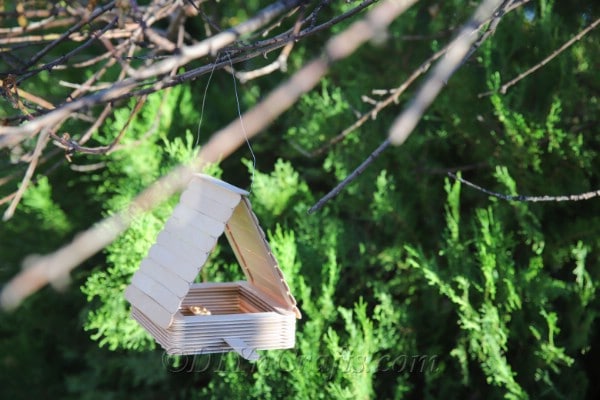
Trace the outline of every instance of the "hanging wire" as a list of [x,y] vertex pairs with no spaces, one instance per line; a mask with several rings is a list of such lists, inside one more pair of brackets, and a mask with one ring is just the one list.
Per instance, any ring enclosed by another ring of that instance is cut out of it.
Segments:
[[254,181],[254,177],[256,168],[256,157],[248,138],[247,131],[246,131],[241,111],[236,79],[232,61],[230,55],[226,53],[229,60],[230,65],[231,69],[231,74],[233,81],[234,90],[239,118],[243,134],[247,145],[252,157],[253,162],[251,179],[249,192],[251,192],[252,186]]
[[[215,60],[205,88],[205,89],[202,102],[201,109],[200,119],[198,124],[196,141],[194,147],[197,147],[199,143],[200,137],[201,126],[202,124],[205,105],[207,94],[213,74],[215,70],[217,64],[216,60]],[[218,60],[218,56],[217,54],[217,58]]]

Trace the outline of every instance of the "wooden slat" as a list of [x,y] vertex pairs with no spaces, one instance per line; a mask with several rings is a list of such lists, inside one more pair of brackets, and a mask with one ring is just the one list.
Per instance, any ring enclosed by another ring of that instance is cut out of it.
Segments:
[[139,269],[146,274],[154,277],[154,279],[162,283],[177,295],[182,298],[189,292],[189,282],[177,275],[171,270],[160,265],[149,258],[145,258],[142,262]]
[[130,284],[125,291],[125,297],[133,306],[137,308],[149,319],[158,326],[166,329],[171,323],[172,317],[172,313],[167,310],[157,303],[150,297],[134,286]]
[[191,181],[186,191],[192,192],[196,195],[203,196],[221,203],[230,208],[234,208],[240,200],[242,194],[247,196],[247,192],[234,186],[207,176],[205,176],[196,178]]
[[237,337],[226,337],[222,339],[237,353],[244,358],[250,361],[255,361],[259,359],[259,355],[257,354],[255,349],[247,344],[241,339]]
[[286,317],[271,312],[248,315],[235,321],[230,318],[215,318],[207,315],[204,319],[196,317],[183,317],[178,312],[172,325],[166,329],[158,326],[148,319],[145,315],[134,308],[132,312],[132,317],[148,330],[169,354],[201,354],[226,352],[231,351],[231,347],[222,339],[233,336],[240,339],[249,347],[259,350],[292,348],[295,344],[295,329],[296,321],[292,313]]
[[230,217],[233,211],[233,207],[230,207],[218,201],[209,198],[202,195],[201,191],[191,190],[187,190],[180,196],[180,202],[193,209],[209,215],[219,221],[226,222]]
[[258,254],[247,250],[244,254],[244,258],[253,266],[259,266],[262,268],[253,268],[253,284],[266,292],[283,306],[284,306],[288,303],[281,298],[286,294],[289,293],[289,288],[286,283],[274,270],[277,265],[270,260],[265,259]]
[[163,230],[156,239],[156,243],[166,248],[171,252],[178,255],[180,260],[185,260],[186,263],[196,269],[197,273],[200,269],[209,255],[212,245],[208,250],[204,250],[204,247],[208,247],[206,242],[210,242],[214,243],[214,239],[209,236],[205,236],[202,238],[205,243],[201,242],[196,245],[192,245],[186,241],[180,240],[174,235],[171,232]]
[[291,294],[282,272],[273,256],[270,248],[247,199],[243,197],[241,202],[236,208],[231,218],[227,223],[225,232],[239,262],[242,266],[249,281],[273,298],[285,308],[295,313],[299,319],[301,316],[296,306],[296,302]]
[[181,302],[181,298],[171,291],[161,283],[155,280],[140,270],[138,270],[133,276],[131,285],[136,287],[154,300],[172,314],[178,310]]
[[188,282],[192,282],[198,274],[200,268],[204,263],[206,259],[199,258],[196,263],[191,263],[183,259],[178,255],[172,252],[159,244],[155,244],[150,249],[148,257],[165,268],[173,272]]
[[184,204],[180,203],[175,207],[172,216],[174,217],[181,223],[207,233],[214,238],[218,238],[224,231],[224,222],[216,220],[209,215],[204,214],[189,207]]
[[206,174],[198,173],[194,175],[194,177],[207,181],[207,182],[223,188],[228,191],[236,193],[243,196],[248,196],[249,192],[236,186],[230,184],[220,179],[211,176]]
[[217,242],[218,236],[213,236],[210,234],[195,226],[192,225],[190,220],[187,225],[181,225],[174,229],[172,224],[177,218],[171,217],[165,226],[164,230],[168,232],[179,240],[185,242],[202,250],[208,253],[213,250]]

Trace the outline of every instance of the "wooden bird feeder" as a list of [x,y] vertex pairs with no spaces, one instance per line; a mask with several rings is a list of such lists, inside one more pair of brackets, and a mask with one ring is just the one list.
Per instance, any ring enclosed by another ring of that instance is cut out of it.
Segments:
[[[222,181],[203,174],[196,174],[187,188],[182,194],[179,203],[133,277],[125,292],[125,297],[132,305],[131,316],[146,329],[169,354],[202,354],[235,351],[247,359],[256,360],[258,356],[255,350],[294,348],[296,322],[301,316],[294,299],[248,200],[248,192]],[[224,232],[246,277],[246,281],[219,283],[193,283],[219,238]]]

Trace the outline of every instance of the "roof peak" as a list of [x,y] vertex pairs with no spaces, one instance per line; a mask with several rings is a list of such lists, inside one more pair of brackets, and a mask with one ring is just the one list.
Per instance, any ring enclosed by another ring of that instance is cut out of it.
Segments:
[[247,196],[249,195],[249,192],[245,190],[224,181],[215,177],[206,174],[200,173],[195,173],[194,176],[215,184],[240,195]]

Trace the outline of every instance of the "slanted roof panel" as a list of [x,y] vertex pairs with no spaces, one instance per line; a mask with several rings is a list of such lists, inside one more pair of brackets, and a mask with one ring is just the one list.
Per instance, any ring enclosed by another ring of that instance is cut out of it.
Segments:
[[206,233],[195,229],[187,224],[186,221],[180,221],[175,218],[171,218],[166,224],[163,232],[168,232],[170,236],[179,241],[182,241],[188,244],[188,248],[195,255],[200,252],[204,253],[209,252],[213,249],[218,239]]
[[[126,296],[133,306],[139,310],[158,325],[166,328],[170,325],[172,316],[178,311],[182,299],[189,291],[190,285],[195,279],[225,228],[226,221],[230,219],[234,209],[247,192],[228,184],[204,175],[195,175],[188,187],[182,194],[179,203],[159,234],[156,242],[151,248],[146,259],[133,277]],[[187,290],[183,293],[182,282],[187,283]],[[164,313],[169,313],[168,318]]]
[[300,319],[300,314],[296,306],[296,302],[290,291],[277,262],[274,257],[263,232],[259,225],[256,217],[251,209],[250,203],[245,197],[235,209],[231,218],[227,223],[225,232],[239,262],[243,267],[244,272],[251,283],[265,292],[287,309],[294,312]]
[[240,196],[244,196],[248,195],[248,192],[222,181],[207,175],[197,174],[190,182],[186,190],[192,192],[196,193],[200,192],[203,196],[219,202],[231,208],[235,207],[239,201]]

